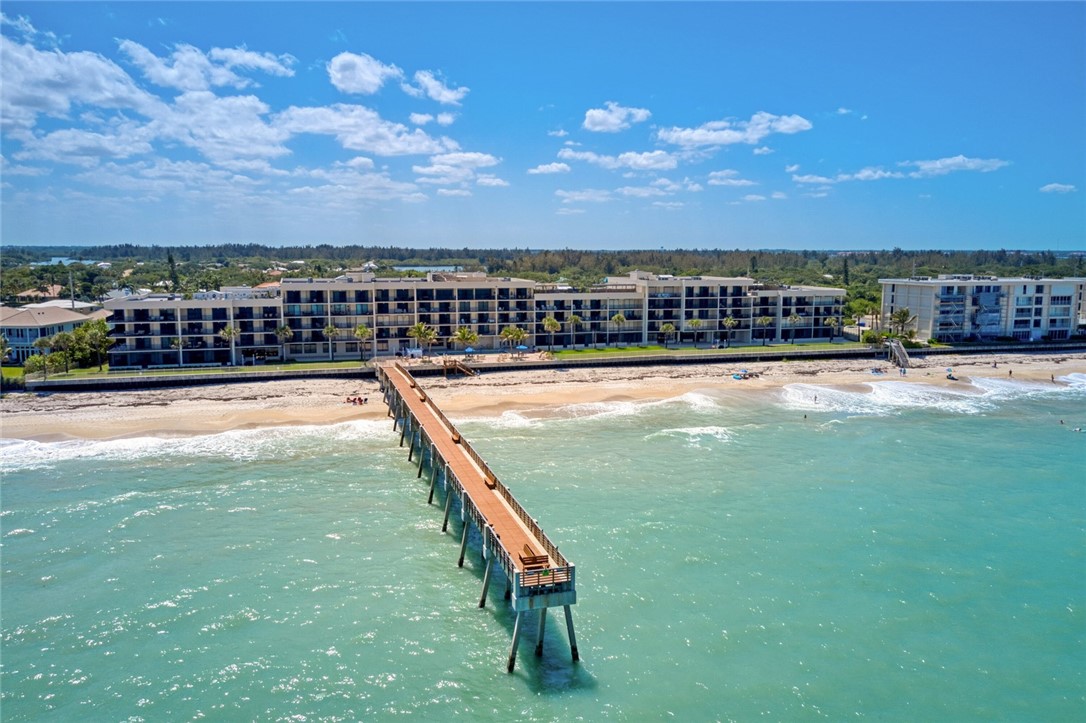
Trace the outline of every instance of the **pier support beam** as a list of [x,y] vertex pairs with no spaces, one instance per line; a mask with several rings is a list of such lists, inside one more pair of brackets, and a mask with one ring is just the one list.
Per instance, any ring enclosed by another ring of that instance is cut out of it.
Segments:
[[[419,448],[419,462],[417,475],[417,479],[422,477],[422,471],[424,463],[424,457],[425,459],[423,441],[420,433]],[[430,451],[431,464],[432,466],[433,454],[432,447]]]
[[518,611],[516,615],[514,627],[512,643],[508,660],[507,672],[512,673],[514,669],[515,665],[517,650],[521,629],[521,623],[524,612]]
[[447,484],[447,496],[442,529],[443,533],[447,531],[448,522],[450,513],[453,495],[453,489],[449,489]]
[[572,659],[575,662],[579,661],[579,655],[574,630],[571,609],[571,605],[564,605],[564,610],[568,636],[570,643]]
[[434,453],[432,449],[431,454],[431,476],[429,490],[429,494],[427,502],[428,504],[432,504],[436,483],[438,471],[438,466],[434,457]]
[[486,566],[484,576],[482,592],[478,607],[483,608],[485,607],[486,599],[491,579],[493,564],[493,557],[491,557]]
[[408,417],[405,413],[401,427],[401,433],[399,442],[399,446],[402,448],[408,425]]
[[460,549],[460,553],[458,563],[458,567],[463,567],[467,544],[470,527],[470,523],[465,520],[464,525]]
[[547,608],[544,607],[539,610],[539,619],[535,651],[535,655],[538,657],[542,657],[543,651],[543,645]]

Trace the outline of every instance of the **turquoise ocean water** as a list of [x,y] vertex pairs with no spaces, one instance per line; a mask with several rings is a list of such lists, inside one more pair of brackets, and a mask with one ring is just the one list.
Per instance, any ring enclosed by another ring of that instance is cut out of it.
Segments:
[[573,609],[582,662],[572,665],[560,612],[549,619],[544,657],[532,655],[533,619],[512,676],[504,672],[513,623],[496,582],[486,609],[477,608],[482,575],[477,545],[458,569],[459,518],[442,536],[440,505],[426,506],[425,488],[387,422],[241,431],[194,438],[61,443],[0,442],[2,479],[0,617],[0,704],[3,720],[366,720],[409,715],[419,720],[716,720],[1082,720],[1086,703],[1086,431],[1086,377],[1074,374],[1058,386],[980,380],[970,393],[885,380],[866,393],[795,384],[776,393],[704,392],[660,402],[579,405],[546,417],[529,413],[462,421],[463,431],[577,567],[579,602]]

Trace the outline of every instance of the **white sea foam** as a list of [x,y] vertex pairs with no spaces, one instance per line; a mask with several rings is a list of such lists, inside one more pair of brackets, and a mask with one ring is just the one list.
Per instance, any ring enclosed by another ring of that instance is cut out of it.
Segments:
[[334,446],[368,440],[384,439],[390,435],[390,426],[383,421],[355,420],[333,425],[304,425],[228,431],[215,434],[173,438],[143,437],[112,440],[80,440],[57,442],[41,442],[30,440],[0,440],[0,472],[47,468],[60,462],[88,458],[132,461],[145,458],[226,458],[240,461],[281,458],[289,455],[302,444],[308,446],[313,443]]
[[661,437],[674,437],[687,438],[689,446],[699,446],[703,440],[715,440],[721,442],[729,442],[733,437],[731,431],[721,426],[700,426],[691,427],[664,429],[653,433],[647,436],[646,440]]
[[789,384],[782,389],[780,399],[786,408],[807,412],[840,412],[859,415],[889,415],[912,409],[935,409],[950,413],[973,414],[993,409],[1001,403],[1027,397],[1086,392],[1086,375],[1075,374],[1059,378],[1063,384],[1054,385],[1049,383],[985,377],[975,377],[966,382],[948,386],[899,381],[864,382],[865,391],[856,391],[805,384]]

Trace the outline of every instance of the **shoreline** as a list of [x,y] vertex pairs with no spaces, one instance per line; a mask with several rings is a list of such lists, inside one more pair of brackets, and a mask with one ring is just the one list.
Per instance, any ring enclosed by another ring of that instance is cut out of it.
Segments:
[[[653,401],[676,397],[697,390],[764,392],[795,384],[853,389],[883,380],[969,388],[972,377],[998,378],[1031,383],[1060,384],[1059,377],[1074,373],[1086,374],[1086,353],[1041,354],[947,355],[931,360],[917,359],[904,377],[889,361],[831,360],[753,362],[738,365],[757,376],[736,380],[731,375],[738,371],[720,363],[684,366],[606,367],[489,372],[476,377],[422,378],[420,383],[450,418],[497,416],[509,411],[529,411],[539,417],[574,404]],[[387,420],[387,411],[375,380],[316,379],[225,384],[214,386],[131,391],[79,392],[60,394],[11,393],[0,400],[0,438],[44,442],[204,435],[236,430],[298,425],[326,425],[361,419]],[[369,397],[366,406],[344,403],[347,397]],[[955,381],[946,379],[946,367],[954,369]]]

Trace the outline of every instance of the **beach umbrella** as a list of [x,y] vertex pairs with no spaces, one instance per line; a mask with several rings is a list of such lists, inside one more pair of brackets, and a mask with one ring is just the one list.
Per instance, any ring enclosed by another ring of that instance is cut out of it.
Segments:
[[465,349],[465,353],[473,353],[474,351],[473,347],[468,347]]
[[528,347],[524,345],[518,345],[517,347],[516,345],[516,350],[520,351],[524,351],[528,350]]
[[947,367],[946,370],[949,373],[953,372],[951,367]]

